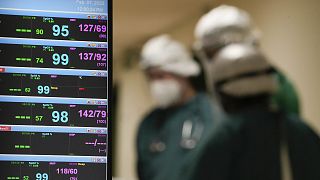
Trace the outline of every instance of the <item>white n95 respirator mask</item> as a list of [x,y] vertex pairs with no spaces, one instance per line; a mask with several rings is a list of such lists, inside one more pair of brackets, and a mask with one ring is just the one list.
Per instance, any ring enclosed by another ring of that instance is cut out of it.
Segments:
[[167,79],[169,80],[155,80],[150,83],[150,89],[152,97],[154,98],[157,104],[160,108],[165,108],[169,107],[174,104],[178,102],[181,97],[182,93],[182,89],[180,84],[176,81]]

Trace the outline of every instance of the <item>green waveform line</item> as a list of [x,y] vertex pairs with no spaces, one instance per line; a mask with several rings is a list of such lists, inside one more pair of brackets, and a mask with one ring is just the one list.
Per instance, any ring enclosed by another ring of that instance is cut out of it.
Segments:
[[16,58],[17,61],[31,61],[33,59],[29,58]]
[[17,177],[7,177],[8,180],[19,180],[21,178]]
[[16,32],[31,33],[33,31],[30,29],[16,29]]

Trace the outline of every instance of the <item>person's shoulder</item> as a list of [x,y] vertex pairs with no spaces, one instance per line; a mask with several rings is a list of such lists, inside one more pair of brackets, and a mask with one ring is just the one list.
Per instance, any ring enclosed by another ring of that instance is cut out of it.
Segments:
[[290,136],[312,139],[318,142],[320,146],[320,137],[318,133],[305,121],[297,115],[295,114],[288,114],[286,117],[288,130],[290,134]]
[[301,178],[300,179],[320,179],[320,174],[318,170],[319,169],[320,155],[320,138],[318,134],[305,122],[298,116],[292,114],[288,116],[287,127],[287,136],[290,153],[290,157],[295,168],[299,169],[298,173]]
[[156,122],[157,117],[160,113],[161,110],[159,109],[153,109],[153,110],[147,113],[141,121],[138,127],[137,132],[137,138],[138,146],[140,146],[140,145],[153,130],[155,125],[155,120]]
[[160,114],[161,114],[162,110],[158,108],[156,108],[152,110],[147,113],[142,120],[139,126],[139,129],[147,128],[148,126],[152,125]]
[[287,124],[288,127],[298,130],[303,130],[310,129],[310,126],[298,115],[293,113],[289,113],[285,115],[286,120]]

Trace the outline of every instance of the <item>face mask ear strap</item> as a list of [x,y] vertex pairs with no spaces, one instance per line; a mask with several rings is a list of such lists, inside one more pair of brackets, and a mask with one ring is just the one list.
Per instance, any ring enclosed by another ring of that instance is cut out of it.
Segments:
[[197,42],[193,44],[193,51],[195,55],[199,60],[200,58],[200,61],[206,61],[204,60],[209,61],[210,61],[209,57],[207,57],[205,51],[204,53],[203,46],[198,42]]
[[193,51],[195,56],[199,59],[200,65],[204,73],[205,79],[206,90],[210,93],[213,92],[212,85],[211,86],[212,80],[210,70],[210,62],[209,58],[208,58],[203,50],[202,45],[201,47],[200,43],[195,43],[193,46]]

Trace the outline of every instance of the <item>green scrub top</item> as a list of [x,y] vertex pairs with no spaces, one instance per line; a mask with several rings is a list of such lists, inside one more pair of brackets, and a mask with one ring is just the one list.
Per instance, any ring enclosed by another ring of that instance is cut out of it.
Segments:
[[150,113],[143,121],[140,126],[138,133],[137,145],[138,157],[138,175],[140,180],[182,180],[186,169],[193,163],[195,154],[199,154],[197,152],[211,132],[214,126],[214,116],[218,118],[219,110],[212,103],[209,96],[200,93],[187,103],[180,107],[165,109],[157,109]]
[[298,94],[295,89],[293,85],[281,72],[277,71],[276,74],[277,81],[279,82],[279,88],[275,95],[272,97],[272,101],[273,105],[274,105],[282,111],[292,114],[300,114],[300,108]]
[[199,152],[200,153],[194,160],[194,164],[187,170],[188,174],[186,180],[281,180],[280,153],[280,145],[281,133],[285,132],[285,136],[287,137],[287,141],[294,180],[316,180],[320,179],[320,138],[314,131],[299,118],[292,114],[280,113],[272,112],[265,107],[255,106],[247,109],[222,121],[216,125],[212,135]]

